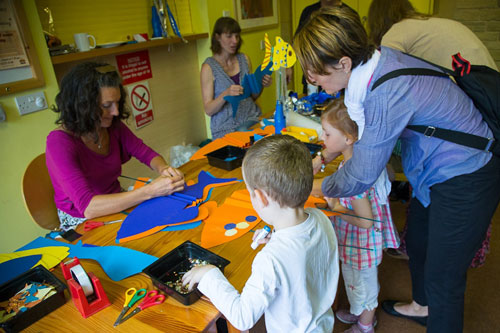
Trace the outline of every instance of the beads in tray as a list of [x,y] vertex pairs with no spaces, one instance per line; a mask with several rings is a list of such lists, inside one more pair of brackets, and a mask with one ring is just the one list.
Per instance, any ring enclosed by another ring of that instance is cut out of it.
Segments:
[[185,286],[182,285],[182,278],[185,273],[194,267],[207,265],[210,264],[208,261],[195,258],[188,258],[188,260],[190,264],[189,268],[185,271],[179,272],[173,272],[174,277],[173,281],[168,281],[167,280],[166,285],[171,288],[182,294],[187,294],[190,292],[188,288],[189,288],[189,283]]

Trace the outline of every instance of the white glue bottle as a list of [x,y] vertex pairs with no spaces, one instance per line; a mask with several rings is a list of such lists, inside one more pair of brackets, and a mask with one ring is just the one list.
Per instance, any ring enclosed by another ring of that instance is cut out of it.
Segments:
[[251,245],[251,247],[254,251],[260,244],[257,242],[260,240],[266,237],[271,231],[270,227],[266,225],[263,229],[257,236],[253,241]]

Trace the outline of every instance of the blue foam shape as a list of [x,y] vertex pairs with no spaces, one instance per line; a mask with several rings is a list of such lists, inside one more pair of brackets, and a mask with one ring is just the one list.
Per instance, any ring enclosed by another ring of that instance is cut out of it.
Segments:
[[242,81],[243,94],[236,96],[225,96],[224,99],[230,103],[232,107],[233,115],[235,119],[238,108],[240,101],[246,98],[250,97],[251,94],[257,94],[261,92],[262,88],[262,79],[264,75],[269,75],[272,73],[271,70],[273,63],[271,60],[268,65],[262,71],[260,66],[258,66],[253,74],[249,74],[245,75]]
[[177,231],[193,229],[199,226],[203,222],[199,221],[195,221],[197,222],[193,222],[180,225],[172,226],[168,226],[166,227],[162,230],[160,231]]
[[[28,303],[33,302],[39,300],[39,298],[31,295],[27,296],[25,299],[25,303]],[[34,293],[37,293],[35,292],[39,289],[37,288],[36,288]]]
[[254,141],[256,142],[265,137],[266,136],[260,136],[262,135],[255,134],[254,137]]
[[205,187],[211,184],[222,183],[237,180],[236,178],[231,178],[227,179],[214,177],[209,172],[201,171],[198,176],[198,183],[191,186],[187,186],[184,190],[169,196],[153,198],[142,203],[135,208],[124,220],[117,234],[116,241],[142,233],[158,226],[166,226],[186,221],[192,220],[198,216],[198,206],[185,208],[197,199],[201,199],[203,195],[203,191]]
[[199,199],[203,198],[203,191],[206,186],[212,184],[222,183],[239,180],[236,178],[217,178],[213,176],[209,173],[205,171],[200,171],[198,178],[198,183],[188,186],[182,191],[180,193]]
[[268,126],[271,125],[275,126],[274,125],[274,119],[270,119],[264,118],[262,121],[264,125],[263,129],[264,128]]
[[35,264],[39,262],[42,256],[40,253],[36,255],[31,255],[12,259],[4,262],[0,264],[0,285],[24,273],[32,268]]
[[96,260],[101,266],[110,279],[114,281],[119,281],[136,274],[141,273],[143,269],[151,264],[159,258],[139,251],[119,246],[91,246],[83,245],[81,240],[75,245],[61,242],[41,237],[39,237],[28,244],[17,250],[18,251],[51,246],[62,246],[69,247],[69,257],[77,257],[80,259],[89,259]]
[[158,226],[164,226],[194,219],[198,216],[198,206],[194,206],[189,208],[185,208],[189,203],[168,196],[166,197],[158,197],[144,202],[139,205],[126,217],[117,233],[116,239],[118,240],[142,233]]

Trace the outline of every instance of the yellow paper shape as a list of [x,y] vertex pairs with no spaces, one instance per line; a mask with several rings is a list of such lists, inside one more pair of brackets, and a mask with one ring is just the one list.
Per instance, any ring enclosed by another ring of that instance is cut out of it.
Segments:
[[48,246],[50,247],[45,247],[27,250],[10,253],[6,253],[0,254],[0,264],[4,262],[18,258],[34,255],[42,255],[41,259],[33,266],[42,265],[46,268],[49,269],[57,265],[65,258],[69,255],[69,247],[61,246]]

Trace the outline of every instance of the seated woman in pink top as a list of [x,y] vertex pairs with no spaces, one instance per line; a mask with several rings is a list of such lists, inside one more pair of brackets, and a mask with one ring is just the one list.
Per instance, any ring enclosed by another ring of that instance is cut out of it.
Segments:
[[[152,198],[171,194],[184,189],[184,177],[181,171],[168,166],[163,157],[142,142],[122,121],[128,118],[129,114],[125,107],[126,94],[122,85],[120,76],[114,67],[107,64],[87,62],[77,65],[68,72],[61,81],[61,88],[56,100],[58,117],[56,124],[61,125],[48,135],[46,145],[46,162],[55,192],[55,201],[61,224],[61,229],[68,230],[89,219],[122,211]],[[121,165],[129,160],[134,157],[157,172],[159,176],[150,183],[138,189],[127,192],[122,192],[118,178],[121,174]]]

